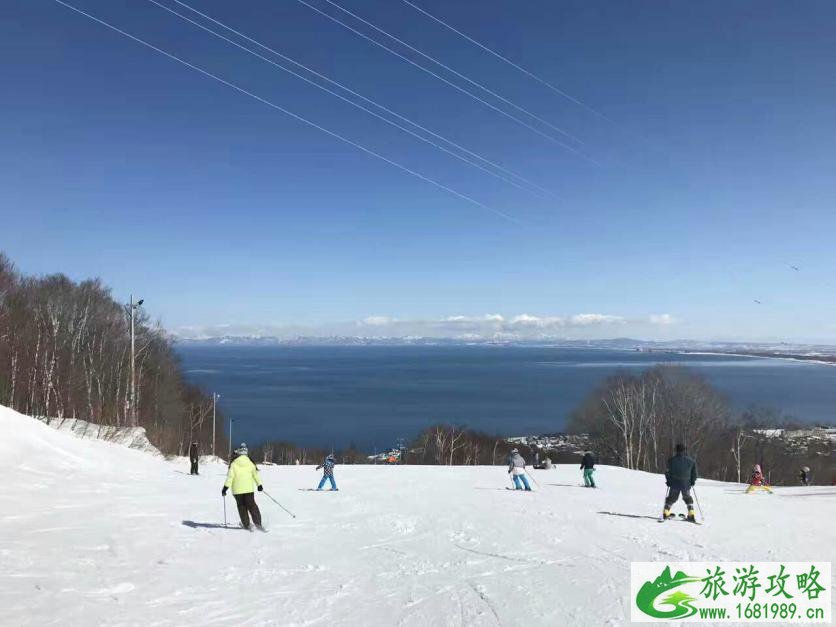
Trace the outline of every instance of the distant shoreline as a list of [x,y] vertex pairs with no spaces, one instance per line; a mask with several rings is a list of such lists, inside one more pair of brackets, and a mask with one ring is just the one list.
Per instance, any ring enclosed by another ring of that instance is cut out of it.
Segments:
[[801,362],[821,365],[836,366],[836,355],[803,355],[788,353],[777,353],[757,351],[737,351],[733,352],[721,351],[699,351],[679,350],[674,352],[679,354],[698,355],[725,356],[751,357],[765,359],[776,359]]

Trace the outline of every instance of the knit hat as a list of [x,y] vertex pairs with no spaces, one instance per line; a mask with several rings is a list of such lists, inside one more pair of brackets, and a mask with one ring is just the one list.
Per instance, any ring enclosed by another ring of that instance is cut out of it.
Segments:
[[234,453],[238,455],[247,455],[248,453],[248,449],[246,444],[245,443],[241,443],[239,447],[234,450]]

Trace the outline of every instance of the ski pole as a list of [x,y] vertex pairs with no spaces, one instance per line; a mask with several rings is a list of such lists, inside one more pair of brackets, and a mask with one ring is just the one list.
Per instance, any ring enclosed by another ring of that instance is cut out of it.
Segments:
[[224,494],[222,497],[223,501],[224,519],[224,527],[227,527],[227,522],[226,503],[226,499]]
[[282,509],[294,518],[296,518],[296,515],[291,512],[277,501],[265,490],[264,489],[263,493]]
[[703,512],[696,492],[695,487],[693,489],[694,492],[694,496],[702,519],[705,520],[705,517]]
[[[537,486],[539,490],[541,487],[539,483],[533,475],[533,473],[530,473],[530,475],[531,478],[534,482],[536,486]],[[527,473],[525,474],[529,474],[529,473]]]

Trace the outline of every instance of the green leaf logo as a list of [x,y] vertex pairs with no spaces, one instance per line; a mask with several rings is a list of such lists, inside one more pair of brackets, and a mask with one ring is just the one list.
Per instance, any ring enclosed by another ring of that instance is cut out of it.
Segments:
[[676,590],[666,597],[658,601],[659,605],[673,607],[669,610],[657,609],[656,604],[659,597],[683,584],[701,581],[701,578],[687,575],[681,571],[672,576],[670,571],[670,567],[666,566],[660,575],[652,582],[648,581],[643,584],[636,597],[636,605],[643,612],[651,617],[663,619],[683,619],[693,615],[698,611],[690,604],[695,598],[680,590]]

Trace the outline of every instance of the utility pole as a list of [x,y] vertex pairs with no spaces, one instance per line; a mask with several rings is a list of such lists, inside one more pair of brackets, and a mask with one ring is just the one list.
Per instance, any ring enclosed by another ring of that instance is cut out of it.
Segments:
[[232,451],[232,430],[233,422],[234,422],[232,418],[230,418],[229,421],[229,445],[228,460],[231,461]]
[[213,424],[212,453],[213,457],[216,456],[216,403],[218,398],[220,398],[220,394],[214,393],[213,391]]
[[129,417],[129,424],[133,427],[137,426],[136,399],[135,353],[135,311],[145,302],[142,298],[135,304],[131,293],[129,305],[130,321],[131,360],[130,367],[130,394]]

